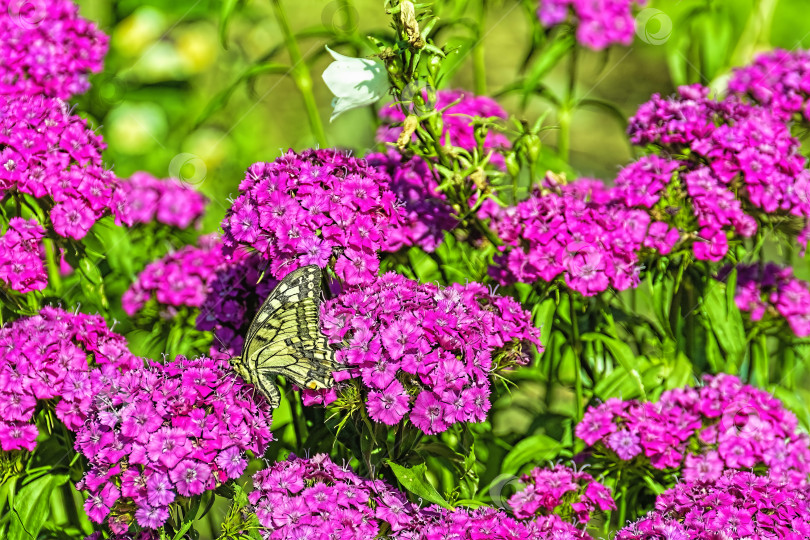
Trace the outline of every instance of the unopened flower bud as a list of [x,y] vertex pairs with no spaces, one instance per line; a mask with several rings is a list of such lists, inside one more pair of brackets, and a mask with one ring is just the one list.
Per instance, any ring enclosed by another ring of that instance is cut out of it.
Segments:
[[539,157],[542,146],[541,140],[538,135],[534,134],[530,134],[525,137],[524,141],[526,153],[526,156],[531,163],[535,163]]
[[504,157],[506,168],[509,175],[513,177],[518,177],[520,170],[520,165],[517,157],[514,152],[508,152]]

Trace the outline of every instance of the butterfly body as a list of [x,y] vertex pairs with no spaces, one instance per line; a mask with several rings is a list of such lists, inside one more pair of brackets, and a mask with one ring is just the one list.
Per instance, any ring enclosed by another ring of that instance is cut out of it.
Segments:
[[340,370],[340,366],[336,363],[335,354],[320,331],[320,320],[319,316],[321,271],[316,264],[294,270],[282,280],[263,303],[250,325],[243,347],[241,357],[231,358],[231,364],[244,379],[255,386],[268,400],[273,408],[280,404],[280,395],[274,380],[276,375],[281,375],[301,387],[312,389],[324,389],[335,385],[331,372]]

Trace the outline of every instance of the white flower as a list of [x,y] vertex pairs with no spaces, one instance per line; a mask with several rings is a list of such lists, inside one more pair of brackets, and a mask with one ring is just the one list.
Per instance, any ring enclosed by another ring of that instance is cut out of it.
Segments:
[[369,105],[377,101],[387,92],[389,85],[386,71],[381,63],[368,59],[348,57],[337,53],[326,47],[335,61],[329,65],[323,73],[322,77],[327,86],[335,96],[332,102],[333,110],[330,122],[344,112],[352,109]]

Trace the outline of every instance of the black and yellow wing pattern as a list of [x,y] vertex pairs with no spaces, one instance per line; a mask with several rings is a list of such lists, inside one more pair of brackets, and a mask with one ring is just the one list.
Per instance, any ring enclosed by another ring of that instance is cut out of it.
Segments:
[[312,389],[324,389],[335,385],[331,372],[340,370],[340,366],[336,363],[335,354],[320,330],[319,308],[321,295],[321,269],[316,265],[310,265],[291,272],[280,282],[263,303],[250,325],[243,347],[241,357],[232,358],[231,363],[239,374],[263,394],[274,408],[280,404],[280,395],[274,380],[276,375],[282,375],[300,387]]

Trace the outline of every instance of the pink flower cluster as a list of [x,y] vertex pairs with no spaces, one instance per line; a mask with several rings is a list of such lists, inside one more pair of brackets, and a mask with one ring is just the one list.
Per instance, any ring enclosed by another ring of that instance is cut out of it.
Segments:
[[89,88],[88,75],[102,69],[108,38],[92,23],[79,16],[78,6],[69,0],[15,0],[3,2],[0,11],[0,58],[4,59],[0,65],[0,95],[29,95],[38,94],[65,99],[84,92]]
[[159,223],[183,229],[198,223],[203,214],[207,201],[205,196],[175,178],[159,179],[146,172],[136,172],[127,179],[121,181],[121,188],[129,205],[130,216],[133,223],[147,224],[155,221]]
[[715,480],[707,482],[693,481],[678,484],[658,497],[655,509],[635,523],[629,525],[617,533],[616,540],[691,540],[744,539],[748,538],[798,540],[810,538],[810,490],[806,487],[796,488],[770,476],[757,476],[751,472],[727,471]]
[[728,84],[729,92],[750,98],[755,102],[771,110],[784,121],[790,121],[798,112],[804,120],[810,119],[810,112],[807,108],[807,99],[810,92],[810,51],[800,50],[789,51],[780,49],[758,55],[752,64],[734,70],[732,77]]
[[337,466],[323,453],[308,460],[291,456],[288,461],[275,463],[269,468],[258,472],[254,477],[255,490],[249,494],[249,501],[253,505],[260,524],[267,528],[260,533],[267,540],[285,540],[295,538],[341,538],[350,539],[386,537],[396,540],[435,540],[441,538],[469,540],[591,539],[588,535],[556,516],[540,517],[535,521],[518,521],[508,516],[505,512],[485,507],[474,510],[459,508],[449,510],[436,506],[421,509],[408,501],[402,493],[380,480],[371,480],[358,476],[347,466]]
[[33,452],[38,434],[37,427],[31,423],[38,400],[54,400],[56,416],[71,430],[79,428],[88,416],[91,400],[98,385],[88,364],[100,365],[112,371],[134,369],[141,361],[130,354],[123,337],[110,331],[102,317],[68,312],[52,307],[44,307],[37,316],[21,318],[0,328],[0,448],[4,451],[26,449]]
[[488,273],[502,285],[518,282],[531,283],[540,279],[550,282],[561,276],[569,288],[589,297],[611,288],[623,290],[637,286],[640,272],[639,253],[643,248],[653,249],[663,254],[669,253],[679,239],[679,232],[662,222],[651,220],[649,213],[644,210],[629,208],[598,180],[580,179],[569,184],[560,184],[548,176],[542,190],[536,190],[528,199],[504,210],[493,203],[486,202],[480,215],[490,218],[490,228],[504,243],[501,254],[496,255]]
[[[482,422],[491,404],[489,374],[501,366],[528,363],[528,348],[533,344],[542,350],[539,340],[539,331],[532,326],[530,314],[511,298],[491,295],[481,284],[453,285],[446,287],[418,283],[393,273],[387,273],[368,286],[347,291],[322,306],[322,329],[331,343],[348,343],[336,357],[349,368],[335,377],[363,379],[368,414],[374,421],[393,426],[407,417],[411,424],[428,434],[440,433],[456,422]],[[323,398],[328,403],[336,399],[335,389],[326,392],[305,391],[305,399],[311,403]]]
[[270,262],[269,273],[279,280],[296,268],[312,264],[325,268],[334,256],[334,269],[339,278],[351,286],[370,282],[377,274],[379,267],[377,252],[385,246],[390,229],[399,226],[400,210],[395,206],[396,196],[387,187],[387,177],[364,161],[332,149],[306,150],[300,154],[290,151],[271,163],[254,163],[239,187],[240,192],[222,223],[225,246],[231,250],[240,245],[253,248]]
[[[508,116],[505,110],[492,98],[485,96],[476,96],[461,90],[437,90],[433,98],[423,92],[423,99],[434,101],[429,105],[438,110],[445,109],[442,113],[443,130],[441,136],[442,143],[449,136],[450,145],[470,151],[478,148],[473,122],[474,118],[495,118],[506,119]],[[404,122],[405,118],[397,103],[381,109],[379,113],[383,124],[377,132],[377,141],[382,142],[396,142],[402,131],[402,127],[393,127],[391,124]],[[494,164],[503,166],[504,160],[497,151],[510,148],[511,144],[506,136],[490,129],[483,143],[483,149],[496,151],[491,160]]]
[[407,527],[419,507],[408,502],[404,495],[380,480],[371,480],[358,476],[347,466],[337,466],[324,454],[319,454],[310,459],[292,457],[256,473],[253,478],[254,490],[247,496],[254,507],[260,524],[267,528],[261,533],[266,540],[286,540],[290,538],[373,538],[385,531],[395,534]]
[[43,247],[40,243],[45,233],[44,229],[33,219],[26,220],[18,217],[10,218],[8,228],[0,237],[0,281],[4,282],[12,289],[22,293],[45,289],[48,279],[41,253]]
[[453,210],[447,203],[444,195],[438,191],[438,183],[437,176],[423,159],[417,156],[407,158],[393,149],[384,154],[372,154],[366,157],[370,165],[380,170],[389,180],[389,188],[405,206],[401,225],[387,233],[388,250],[394,251],[404,247],[418,246],[428,252],[432,252],[444,241],[444,232],[452,229],[459,222],[452,217]]
[[513,495],[509,500],[509,504],[515,516],[522,519],[527,519],[537,515],[548,515],[559,508],[580,523],[587,523],[595,511],[616,510],[616,504],[609,489],[597,481],[589,474],[560,465],[551,468],[535,468],[521,478],[524,488]]
[[577,41],[587,47],[598,51],[614,44],[628,45],[632,43],[635,31],[635,24],[632,11],[633,4],[644,5],[647,0],[541,0],[537,13],[540,20],[544,27],[550,27],[569,21],[573,14],[573,22],[576,26],[576,33]]
[[91,131],[84,119],[70,113],[65,103],[57,99],[38,96],[13,98],[0,96],[0,196],[18,192],[38,198],[47,197],[54,202],[49,214],[51,223],[47,228],[66,238],[82,239],[97,220],[112,211],[118,221],[128,221],[126,205],[113,174],[103,168],[101,152],[104,147],[101,137]]
[[442,539],[465,540],[592,540],[591,536],[556,515],[538,516],[532,520],[521,520],[512,518],[503,511],[484,506],[471,510],[460,506],[451,510],[435,505],[419,511],[413,523],[412,528],[403,530],[392,538],[399,540],[433,540]]
[[198,330],[213,332],[215,339],[212,351],[225,353],[230,356],[240,355],[244,339],[249,324],[262,303],[279,282],[262,274],[263,268],[269,264],[256,253],[248,254],[238,249],[227,263],[218,268],[208,285],[205,298],[200,308],[196,324]]
[[735,296],[735,302],[739,309],[749,313],[752,321],[761,321],[766,314],[783,318],[798,337],[810,336],[810,284],[794,277],[791,267],[782,267],[774,263],[769,263],[763,266],[757,264],[737,265],[737,288]]
[[[647,162],[642,166],[624,172],[624,189],[646,206],[655,205],[660,199],[665,207],[660,210],[674,212],[673,222],[678,215],[689,221],[698,238],[694,245],[695,258],[719,262],[728,251],[727,230],[745,237],[751,237],[757,230],[757,217],[765,215],[796,216],[806,220],[810,215],[810,171],[805,170],[806,160],[799,152],[800,142],[790,134],[788,126],[769,110],[745,103],[733,96],[722,100],[711,99],[707,88],[694,85],[679,88],[677,97],[663,98],[656,94],[650,101],[642,105],[630,122],[629,133],[634,144],[649,145],[660,150],[665,155],[686,155],[689,160]],[[642,170],[649,166],[666,176],[677,168],[681,186],[673,186],[672,197],[658,197],[662,190],[659,182],[649,182],[649,171]],[[635,188],[629,187],[639,173],[643,181],[635,182]],[[681,212],[684,199],[688,202],[687,211]]]
[[643,456],[654,468],[682,470],[686,482],[718,480],[726,469],[748,470],[756,466],[765,465],[773,478],[796,485],[805,485],[810,471],[810,437],[797,432],[797,418],[784,408],[780,401],[763,391],[742,383],[737,377],[722,374],[716,376],[704,375],[704,385],[698,388],[689,387],[666,391],[657,402],[624,401],[611,399],[598,406],[588,409],[574,433],[589,445],[595,445],[621,460],[633,460]]
[[146,305],[153,297],[162,306],[170,308],[186,306],[191,307],[200,307],[205,300],[209,285],[226,262],[221,243],[215,234],[199,238],[200,247],[186,246],[179,250],[149,264],[139,275],[137,279],[122,296],[122,307],[127,314],[132,316]]
[[104,388],[94,396],[87,421],[78,429],[75,447],[89,460],[90,469],[76,487],[91,492],[85,503],[85,510],[92,521],[100,524],[106,517],[113,533],[124,534],[133,520],[143,528],[156,529],[163,525],[169,516],[170,505],[179,498],[197,496],[226,482],[240,477],[247,467],[247,452],[260,457],[272,439],[270,407],[262,400],[253,398],[252,389],[242,382],[225,361],[202,358],[190,360],[180,356],[164,364],[150,362],[147,366],[122,374],[104,371]]

